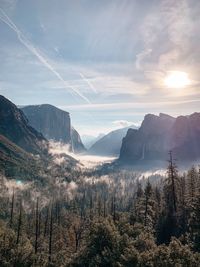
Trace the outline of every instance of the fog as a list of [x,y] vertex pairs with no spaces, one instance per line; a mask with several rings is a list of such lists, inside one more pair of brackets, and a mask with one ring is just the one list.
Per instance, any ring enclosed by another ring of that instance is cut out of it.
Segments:
[[59,165],[63,163],[65,160],[63,154],[65,154],[77,160],[81,164],[80,167],[85,168],[92,168],[96,167],[105,163],[109,163],[115,160],[117,158],[115,157],[107,157],[95,155],[81,154],[76,154],[71,151],[70,146],[71,145],[64,144],[60,142],[50,141],[49,144],[49,153],[54,156],[54,162]]

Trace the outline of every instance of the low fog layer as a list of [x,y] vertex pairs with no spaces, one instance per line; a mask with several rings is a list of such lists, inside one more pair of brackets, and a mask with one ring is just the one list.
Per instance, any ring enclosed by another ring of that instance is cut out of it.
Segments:
[[49,153],[54,156],[54,159],[55,163],[60,164],[64,162],[64,157],[62,157],[62,154],[66,154],[72,157],[78,161],[79,161],[82,167],[87,168],[92,168],[105,163],[109,163],[115,160],[117,158],[113,157],[107,157],[91,155],[81,154],[76,154],[71,152],[70,150],[70,146],[59,142],[50,141],[49,148]]

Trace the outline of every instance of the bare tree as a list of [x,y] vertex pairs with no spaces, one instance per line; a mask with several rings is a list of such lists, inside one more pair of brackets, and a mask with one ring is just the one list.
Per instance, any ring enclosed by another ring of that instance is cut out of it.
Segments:
[[22,220],[22,201],[20,198],[20,206],[19,215],[18,222],[17,233],[17,237],[16,244],[20,243],[19,242],[21,232]]
[[39,214],[38,201],[38,197],[37,200],[36,204],[35,219],[35,254],[37,254],[38,248],[38,238],[39,228],[38,230],[39,226]]
[[49,237],[49,263],[51,263],[52,259],[52,243],[53,227],[53,202],[51,205],[50,221]]
[[12,227],[13,221],[14,206],[14,202],[15,198],[14,189],[13,190],[12,199],[11,203],[11,207],[10,220],[10,227]]

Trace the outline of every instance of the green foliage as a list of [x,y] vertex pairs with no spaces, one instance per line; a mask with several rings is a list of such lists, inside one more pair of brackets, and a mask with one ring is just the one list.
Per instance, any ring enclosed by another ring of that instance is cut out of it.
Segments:
[[16,243],[16,233],[12,230],[7,227],[6,226],[3,222],[0,222],[0,266],[4,267],[14,266],[18,267],[19,266],[23,266],[25,267],[32,266],[34,259],[33,248],[30,242],[30,240],[28,240],[26,236],[22,236],[18,245]]
[[52,177],[43,176],[43,179],[32,182],[22,182],[18,188],[15,180],[8,180],[2,175],[0,181],[0,220],[0,266],[5,267],[13,266],[58,267],[166,267],[199,267],[200,256],[200,175],[194,167],[183,176],[179,175],[175,166],[171,161],[168,170],[168,176],[161,184],[143,180],[137,181],[136,176],[128,172],[111,173],[107,175],[96,174],[92,170],[85,172],[70,170],[62,165],[62,176],[58,165],[52,165],[49,169]]
[[74,266],[90,267],[97,266],[101,267],[106,266],[114,266],[119,259],[120,255],[120,248],[121,250],[120,241],[121,241],[120,236],[113,222],[106,220],[106,221],[94,223],[91,227],[91,229],[88,235],[85,248],[77,257],[74,262],[70,265],[76,267]]

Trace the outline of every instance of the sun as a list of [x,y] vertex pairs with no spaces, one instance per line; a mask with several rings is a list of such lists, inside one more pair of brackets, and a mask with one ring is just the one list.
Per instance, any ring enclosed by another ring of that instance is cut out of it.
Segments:
[[178,71],[170,71],[168,76],[166,76],[165,80],[164,78],[164,83],[167,87],[172,88],[183,88],[189,85],[190,83],[190,81],[187,73],[186,72]]

